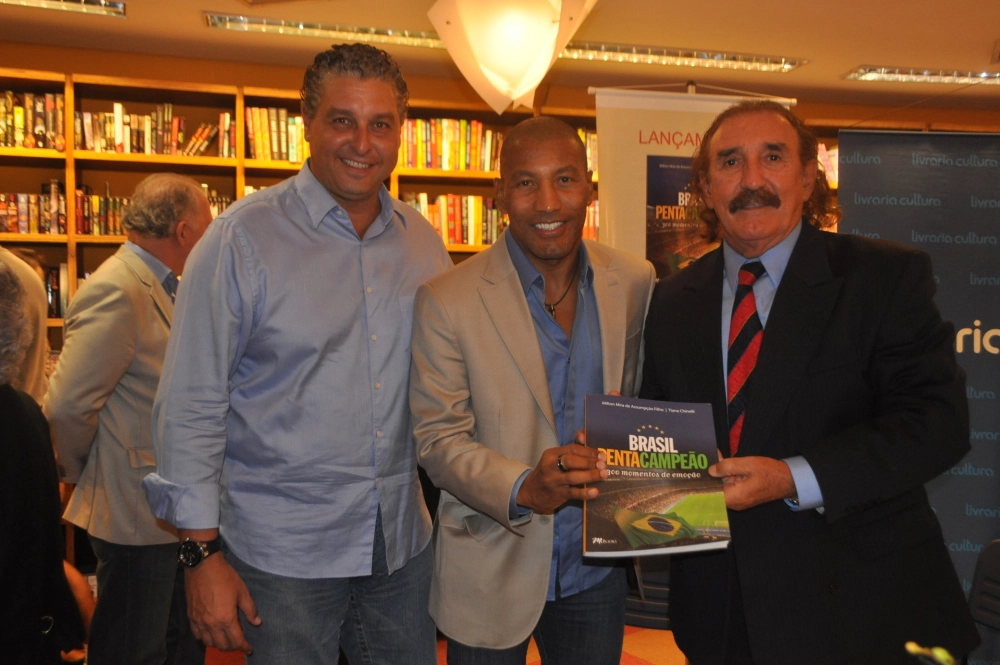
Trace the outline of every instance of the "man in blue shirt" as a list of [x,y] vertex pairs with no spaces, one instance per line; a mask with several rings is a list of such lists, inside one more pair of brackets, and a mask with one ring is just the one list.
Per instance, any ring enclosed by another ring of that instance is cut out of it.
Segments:
[[838,221],[839,209],[817,165],[817,141],[791,112],[773,101],[750,101],[733,106],[715,119],[692,163],[692,187],[710,234],[723,237],[722,246],[657,286],[647,319],[642,398],[712,403],[721,461],[708,472],[722,478],[732,533],[731,547],[722,552],[671,557],[670,618],[676,641],[693,665],[910,663],[905,641],[946,647],[956,655],[968,653],[979,640],[922,484],[951,467],[969,448],[964,375],[954,362],[952,325],[942,321],[933,301],[934,281],[928,255],[894,243],[818,231]]
[[204,651],[188,628],[182,580],[178,572],[176,529],[152,515],[141,489],[142,478],[156,470],[150,426],[154,399],[161,374],[174,310],[174,294],[187,257],[212,220],[207,199],[196,181],[173,174],[153,174],[140,183],[121,221],[129,239],[84,282],[66,311],[64,344],[42,406],[49,421],[63,482],[76,484],[63,518],[86,530],[97,559],[98,600],[90,628],[89,661],[95,665],[152,665],[166,663],[204,663]]
[[584,422],[584,395],[614,391],[633,396],[637,385],[642,323],[655,278],[649,262],[580,238],[593,188],[583,145],[571,127],[550,117],[523,121],[505,137],[496,189],[499,208],[510,217],[509,229],[494,246],[420,288],[416,299],[410,396],[419,460],[441,491],[430,611],[448,641],[448,663],[523,663],[532,634],[546,663],[618,664],[623,640],[625,581],[624,569],[583,561],[581,499],[596,496],[598,489],[578,487],[604,479],[608,474],[596,451],[573,443]]
[[451,265],[440,237],[424,218],[392,198],[382,184],[395,167],[408,92],[397,65],[386,53],[366,44],[341,45],[319,54],[304,76],[302,110],[312,157],[295,177],[240,200],[216,220],[189,262],[192,287],[185,278],[153,418],[159,468],[144,484],[154,512],[180,529],[192,627],[208,645],[251,653],[248,663],[337,664],[339,645],[355,663],[436,663],[435,634],[427,609],[431,564],[430,519],[422,498],[413,451],[407,394],[413,297],[418,285]]

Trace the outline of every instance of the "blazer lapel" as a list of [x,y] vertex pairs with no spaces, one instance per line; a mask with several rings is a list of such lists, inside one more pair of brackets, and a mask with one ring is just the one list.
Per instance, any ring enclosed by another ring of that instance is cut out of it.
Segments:
[[169,326],[171,324],[174,305],[161,284],[156,279],[151,270],[142,259],[128,248],[123,246],[116,252],[115,256],[124,262],[131,268],[138,278],[148,289],[149,294],[161,315]]
[[553,432],[557,432],[544,362],[532,319],[521,284],[510,258],[505,242],[501,239],[491,247],[488,265],[483,273],[483,279],[488,283],[478,288],[485,307],[500,336],[520,371],[522,376]]
[[795,389],[815,353],[840,292],[843,279],[833,275],[821,233],[805,222],[800,237],[793,251],[772,305],[752,379],[753,383],[741,437],[740,452],[743,456],[765,454],[768,438],[787,408]]
[[621,390],[625,358],[626,296],[620,277],[620,269],[610,265],[610,257],[596,245],[588,243],[586,247],[594,275],[593,285],[598,313],[603,363],[603,384],[605,392],[612,390]]
[[[711,402],[718,447],[728,457],[728,416],[722,362],[721,314],[722,284],[724,264],[722,252],[720,248],[685,270],[695,271],[687,277],[687,285],[681,295],[682,299],[673,315],[683,319],[677,323],[677,328],[688,331],[677,340],[693,402]],[[673,340],[663,340],[669,344]]]

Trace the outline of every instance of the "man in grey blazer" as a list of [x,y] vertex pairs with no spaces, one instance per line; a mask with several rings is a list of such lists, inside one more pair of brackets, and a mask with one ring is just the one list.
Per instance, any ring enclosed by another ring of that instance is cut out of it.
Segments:
[[582,558],[582,499],[596,496],[598,489],[578,487],[605,479],[607,472],[597,452],[574,443],[575,434],[583,425],[583,395],[616,391],[633,396],[638,386],[643,320],[655,280],[650,263],[580,237],[593,190],[582,143],[570,126],[551,118],[534,118],[517,125],[506,137],[501,156],[501,176],[496,185],[499,207],[510,217],[510,227],[494,246],[420,287],[415,300],[410,392],[419,462],[442,492],[435,534],[435,565],[431,590],[431,615],[448,639],[448,664],[523,663],[530,638],[533,634],[545,663],[618,664],[622,645],[626,586],[624,569],[586,563]]
[[66,312],[64,345],[43,404],[60,460],[60,474],[64,482],[77,484],[63,517],[87,531],[98,560],[98,601],[91,625],[88,661],[93,665],[134,665],[158,663],[204,663],[204,650],[191,635],[184,602],[183,577],[177,574],[177,530],[152,515],[139,483],[156,468],[151,435],[151,413],[165,355],[177,284],[187,256],[212,220],[207,200],[195,180],[172,174],[153,174],[140,183],[122,221],[129,240],[82,285]]

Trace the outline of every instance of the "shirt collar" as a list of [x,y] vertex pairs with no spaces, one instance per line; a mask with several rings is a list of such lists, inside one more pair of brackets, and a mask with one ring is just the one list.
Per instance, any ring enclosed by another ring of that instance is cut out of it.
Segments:
[[[779,285],[795,245],[801,232],[802,222],[800,221],[789,235],[776,245],[765,252],[759,259],[764,266],[767,275],[776,289]],[[748,260],[731,247],[725,239],[722,242],[726,273],[726,278],[734,294],[738,284],[738,274],[741,267]]]
[[173,271],[152,254],[138,245],[126,239],[124,246],[137,255],[147,266],[153,273],[158,282],[162,285],[167,278],[174,274]]
[[[350,226],[350,219],[348,214],[321,182],[315,177],[310,168],[311,157],[305,162],[295,178],[295,187],[309,214],[309,221],[313,228],[318,228],[328,214],[333,213],[333,218],[339,223]],[[404,217],[396,211],[393,202],[393,198],[384,185],[381,185],[378,195],[381,206],[381,212],[373,224],[376,230],[371,233],[372,237],[382,232],[395,217],[406,227],[406,222]]]
[[[508,251],[526,297],[532,285],[541,280],[540,284],[544,289],[544,279],[541,274],[529,260],[508,229],[503,235]],[[590,262],[586,244],[581,241],[579,257],[581,278],[580,283],[580,288],[589,288],[593,280],[593,270]]]

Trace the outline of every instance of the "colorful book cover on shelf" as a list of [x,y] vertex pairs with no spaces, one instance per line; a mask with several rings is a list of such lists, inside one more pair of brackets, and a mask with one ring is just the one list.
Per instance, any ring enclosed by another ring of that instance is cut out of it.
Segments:
[[[16,232],[11,229],[9,225],[8,208],[7,198],[8,194],[4,193],[0,193],[0,232]],[[16,208],[15,210],[15,221],[16,219]]]
[[673,403],[605,395],[586,395],[585,413],[587,445],[605,454],[609,477],[597,485],[599,496],[584,502],[583,550],[586,557],[612,557],[678,553],[727,547],[730,539],[729,524],[721,480],[708,475],[707,468],[718,459],[711,404]]
[[65,95],[62,93],[56,93],[55,98],[54,129],[54,137],[51,147],[60,152],[64,152],[66,147],[65,116]]
[[16,147],[23,147],[25,136],[26,119],[25,108],[17,105],[13,110],[13,145]]
[[[48,142],[47,129],[47,118],[51,113],[47,114],[47,99],[48,95],[37,94],[34,98],[34,132],[35,148],[46,148],[50,147]],[[53,112],[54,110],[54,97],[53,99]]]

